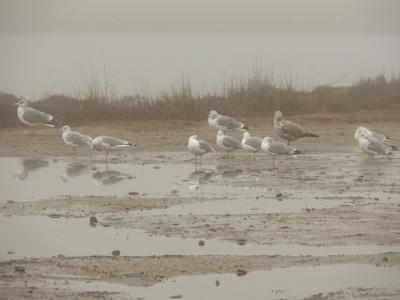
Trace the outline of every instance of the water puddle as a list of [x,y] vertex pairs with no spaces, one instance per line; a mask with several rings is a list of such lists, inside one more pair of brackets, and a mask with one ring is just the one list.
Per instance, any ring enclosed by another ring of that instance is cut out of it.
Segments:
[[205,245],[199,246],[199,239],[188,239],[160,236],[153,236],[139,230],[103,227],[102,226],[90,227],[88,219],[67,219],[61,218],[57,219],[39,216],[16,216],[10,217],[0,216],[0,259],[4,260],[17,259],[28,257],[47,257],[59,255],[76,256],[111,255],[113,250],[120,250],[121,255],[126,256],[175,255],[275,255],[289,256],[310,255],[316,256],[337,255],[362,255],[393,252],[400,252],[400,246],[355,245],[351,246],[316,247],[297,245],[262,245],[226,242],[217,240],[203,240]]
[[255,271],[241,277],[231,274],[192,276],[184,276],[171,279],[152,287],[146,288],[136,288],[132,290],[136,295],[148,299],[160,299],[168,295],[181,295],[183,299],[231,299],[297,299],[315,294],[315,293],[335,291],[351,287],[399,288],[400,282],[400,268],[381,268],[373,266],[351,264],[346,265],[321,266],[313,267],[294,267],[283,269],[276,269],[268,271]]
[[[68,283],[57,279],[38,281],[30,281],[28,285],[38,287],[55,287],[78,291],[105,291],[111,293],[119,293],[123,296],[135,299],[189,299],[194,300],[213,299],[228,300],[259,299],[302,299],[320,293],[334,292],[353,287],[361,288],[396,289],[400,286],[400,268],[390,267],[381,267],[358,264],[343,264],[337,265],[306,267],[294,267],[250,272],[241,277],[234,274],[217,274],[175,277],[150,287],[137,287],[120,284],[97,281],[86,281],[68,280]],[[23,286],[22,282],[10,284],[13,286]]]
[[67,195],[74,196],[84,196],[88,195],[99,196],[125,196],[132,191],[143,196],[152,197],[178,196],[189,197],[195,196],[220,197],[240,197],[245,198],[254,197],[259,193],[259,189],[229,186],[224,180],[219,180],[220,176],[215,174],[218,170],[196,171],[193,164],[151,164],[145,165],[129,163],[114,163],[106,165],[89,159],[85,160],[75,160],[27,158],[0,158],[0,178],[2,193],[0,201],[4,203],[9,200],[20,201],[31,201]]

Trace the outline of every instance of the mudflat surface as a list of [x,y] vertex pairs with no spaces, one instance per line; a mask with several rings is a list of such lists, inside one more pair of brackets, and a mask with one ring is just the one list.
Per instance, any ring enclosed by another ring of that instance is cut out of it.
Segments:
[[[205,122],[185,124],[169,123],[161,127],[157,123],[83,127],[75,129],[93,135],[108,134],[132,140],[139,145],[134,149],[113,153],[108,164],[104,165],[103,154],[82,150],[76,155],[62,143],[58,129],[39,129],[32,136],[27,129],[0,130],[3,193],[0,202],[2,228],[0,234],[6,244],[1,246],[0,292],[7,299],[34,298],[75,299],[159,299],[157,291],[168,290],[175,277],[177,291],[172,290],[166,297],[193,299],[180,288],[180,282],[204,282],[214,274],[231,274],[249,281],[250,286],[270,273],[260,274],[254,271],[288,272],[295,276],[298,267],[308,270],[322,266],[337,267],[341,273],[343,264],[358,275],[351,277],[348,285],[337,285],[299,290],[289,286],[288,291],[263,294],[278,299],[397,299],[400,291],[391,281],[399,269],[400,223],[400,154],[369,160],[358,148],[352,136],[357,125],[337,122],[323,123],[304,121],[303,125],[322,137],[315,139],[302,139],[292,144],[307,152],[302,156],[277,159],[275,169],[269,156],[260,152],[254,161],[251,154],[239,152],[228,157],[221,151],[204,156],[202,166],[195,166],[192,156],[186,152],[186,140],[194,132],[214,145],[215,133]],[[400,125],[380,122],[361,125],[391,135],[394,143],[400,144]],[[258,136],[275,136],[270,120],[254,120],[252,134]],[[363,282],[350,280],[363,277],[363,267],[373,268],[371,275],[386,279],[376,285],[366,278]],[[93,237],[103,239],[105,243],[93,242],[90,250],[90,217],[97,217]],[[135,249],[134,242],[137,237],[150,248],[148,255]],[[41,228],[57,228],[47,231],[50,237],[47,241],[34,233]],[[51,236],[63,242],[62,247],[51,249]],[[31,226],[26,232],[32,232],[33,240],[23,236],[23,226]],[[78,250],[72,235],[84,237]],[[210,296],[232,299],[225,291]],[[46,254],[39,257],[35,249],[43,246]],[[233,288],[236,284],[230,275],[224,275]],[[113,257],[111,250],[121,250],[120,256]],[[29,243],[37,243],[29,255]],[[261,298],[249,292],[248,297]],[[240,139],[240,132],[231,134]],[[144,286],[146,290],[130,289]]]

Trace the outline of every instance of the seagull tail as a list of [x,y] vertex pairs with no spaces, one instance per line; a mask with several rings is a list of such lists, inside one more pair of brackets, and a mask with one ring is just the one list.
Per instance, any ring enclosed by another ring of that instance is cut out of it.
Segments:
[[399,150],[399,147],[395,145],[391,145],[391,150],[395,151]]
[[313,137],[317,138],[320,137],[316,134],[310,132],[306,132],[305,135],[307,137]]
[[136,146],[136,144],[132,142],[128,142],[127,145],[132,146]]

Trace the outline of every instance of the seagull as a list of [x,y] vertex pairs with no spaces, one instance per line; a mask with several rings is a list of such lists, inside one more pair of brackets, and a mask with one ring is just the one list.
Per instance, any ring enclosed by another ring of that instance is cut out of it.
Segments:
[[399,150],[399,148],[391,142],[389,137],[383,134],[378,133],[371,131],[368,129],[364,127],[358,127],[354,135],[355,140],[359,141],[359,137],[360,139],[362,132],[364,135],[364,137],[371,137],[375,138],[379,140],[388,147],[390,147],[392,151],[393,150]]
[[254,160],[255,158],[256,152],[258,152],[262,149],[261,148],[262,139],[257,137],[252,137],[249,132],[245,132],[243,133],[242,146],[244,151],[250,152],[254,154]]
[[54,127],[55,125],[55,121],[52,115],[40,111],[33,108],[29,107],[27,101],[23,100],[19,100],[18,102],[14,103],[14,105],[18,106],[17,113],[18,119],[24,124],[30,127],[38,125],[44,125],[50,127]]
[[201,163],[201,159],[204,154],[215,151],[206,141],[202,140],[196,135],[192,135],[188,140],[188,151],[195,155],[196,161],[196,165],[197,163],[197,157],[200,156],[200,165]]
[[226,135],[225,134],[223,130],[219,130],[217,134],[216,142],[217,146],[228,153],[237,150],[243,150],[242,145],[238,140],[233,137]]
[[313,133],[309,132],[304,129],[299,125],[293,122],[283,119],[283,115],[280,111],[276,111],[274,115],[274,127],[277,131],[279,136],[283,139],[286,140],[288,145],[289,145],[291,141],[294,141],[302,137],[319,137],[319,136]]
[[73,147],[74,147],[75,153],[76,153],[78,147],[91,147],[92,140],[93,138],[87,135],[85,135],[75,131],[72,131],[70,126],[66,125],[62,127],[62,138],[65,144],[69,145]]
[[209,125],[214,128],[218,130],[228,131],[231,130],[249,130],[248,126],[243,123],[236,120],[228,116],[223,115],[219,114],[214,110],[211,110],[209,114],[208,121]]
[[358,136],[358,144],[360,149],[367,154],[368,154],[369,158],[373,158],[375,154],[376,155],[391,155],[391,146],[386,143],[380,139],[365,132],[361,131]]
[[99,137],[94,138],[91,143],[91,149],[99,150],[101,151],[102,150],[106,151],[106,162],[107,160],[109,151],[113,151],[132,146],[135,146],[135,144],[122,139],[114,138],[116,137],[106,136],[97,136]]
[[275,164],[275,156],[280,155],[293,155],[305,153],[295,148],[280,142],[276,141],[275,141],[270,137],[266,137],[262,140],[261,149],[264,151],[268,154],[273,156],[273,167]]

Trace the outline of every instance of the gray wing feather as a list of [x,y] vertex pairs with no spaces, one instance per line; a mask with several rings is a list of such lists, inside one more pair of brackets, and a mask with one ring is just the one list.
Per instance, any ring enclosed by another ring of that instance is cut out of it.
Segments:
[[223,145],[228,148],[238,149],[242,149],[242,145],[239,141],[232,137],[228,136],[224,136],[223,141]]
[[255,137],[250,137],[246,139],[245,144],[250,146],[254,148],[260,148],[262,141],[262,139]]
[[390,150],[389,147],[384,144],[380,139],[372,137],[371,136],[368,140],[369,142],[367,147],[368,149],[369,150],[379,154],[386,154],[391,151]]
[[207,142],[203,140],[199,140],[199,144],[201,149],[205,151],[206,153],[208,152],[212,152],[213,150]]
[[102,142],[107,144],[111,146],[125,145],[130,143],[129,142],[125,140],[116,138],[109,136],[103,136],[102,138]]
[[378,133],[371,131],[372,136],[382,140],[387,140],[387,137],[383,134]]
[[292,147],[282,143],[274,141],[270,145],[270,151],[279,155],[289,155],[294,153],[296,149]]
[[39,111],[33,108],[27,107],[25,107],[22,115],[25,120],[31,123],[46,123],[50,122],[53,118],[53,116],[49,114],[42,112]]
[[217,123],[221,126],[227,127],[229,129],[233,129],[242,127],[243,125],[242,123],[231,118],[227,116],[221,115],[219,115],[217,119]]
[[285,133],[289,134],[292,136],[296,137],[300,137],[304,136],[305,132],[305,131],[302,127],[297,124],[290,121],[286,121],[282,122],[282,125],[280,129]]
[[66,137],[66,140],[76,145],[83,146],[88,146],[91,144],[92,138],[92,137],[76,132],[69,132]]

